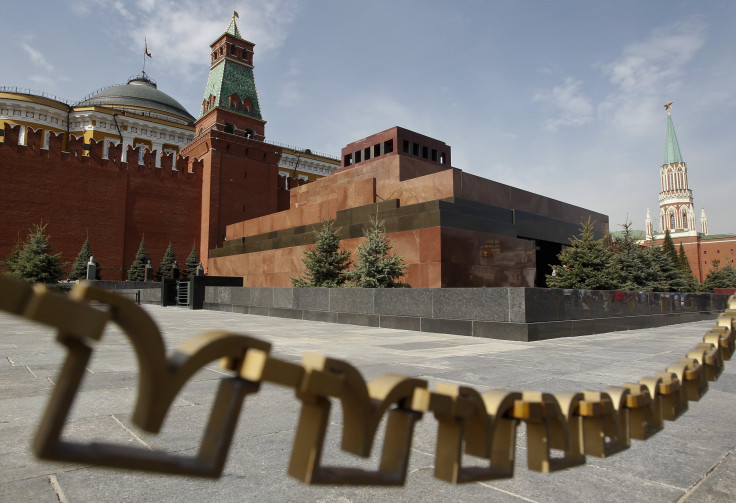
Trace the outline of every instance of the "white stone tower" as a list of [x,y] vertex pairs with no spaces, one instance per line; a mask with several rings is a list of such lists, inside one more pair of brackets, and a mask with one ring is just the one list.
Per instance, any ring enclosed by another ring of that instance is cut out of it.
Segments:
[[661,182],[661,191],[659,195],[660,211],[660,230],[662,234],[668,229],[672,237],[698,236],[698,231],[695,220],[692,191],[689,189],[687,167],[682,157],[676,136],[670,110],[672,103],[665,104],[667,112],[667,130],[664,162],[660,168]]
[[703,209],[702,207],[700,220],[701,230],[700,232],[705,235],[709,235],[707,218],[704,207]]

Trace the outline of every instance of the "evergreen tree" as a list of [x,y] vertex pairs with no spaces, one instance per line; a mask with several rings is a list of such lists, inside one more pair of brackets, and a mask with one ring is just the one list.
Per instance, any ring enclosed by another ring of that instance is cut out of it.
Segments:
[[128,271],[128,281],[145,281],[145,271],[146,265],[151,261],[145,245],[145,239],[143,237],[135,258]]
[[403,262],[402,258],[389,254],[392,247],[385,235],[384,223],[376,218],[371,218],[370,226],[364,233],[366,239],[357,249],[358,264],[349,274],[351,280],[357,287],[366,288],[381,288],[404,287],[409,285],[397,281],[402,277],[407,266]]
[[620,224],[623,229],[623,235],[613,242],[613,254],[610,266],[613,288],[628,291],[637,291],[646,290],[645,286],[647,282],[644,252],[634,237],[631,231],[632,222],[628,221],[624,224]]
[[736,288],[736,269],[728,263],[725,267],[720,268],[720,259],[714,259],[712,263],[712,269],[707,275],[703,283],[704,290],[711,293],[716,288]]
[[351,264],[349,251],[340,250],[339,243],[339,228],[335,228],[333,220],[323,221],[322,226],[316,237],[315,245],[306,251],[303,260],[306,267],[305,276],[290,279],[294,287],[325,287],[329,288],[343,286],[348,279],[347,272]]
[[59,281],[67,264],[60,261],[61,253],[51,254],[50,237],[45,234],[46,225],[35,224],[29,232],[26,242],[18,255],[12,272],[15,276],[30,282],[55,283]]
[[695,278],[686,255],[683,244],[680,242],[678,257],[679,267],[682,272],[683,279],[687,282],[687,291],[691,292],[695,292],[698,290],[699,286],[698,282]]
[[[86,279],[87,275],[87,267],[90,257],[93,255],[90,249],[89,240],[87,237],[78,255],[72,264],[70,273],[68,279],[71,281]],[[99,263],[94,259],[94,263],[96,267],[96,274],[95,279],[100,280],[99,267]]]
[[553,274],[547,276],[547,285],[552,288],[567,288],[601,290],[614,288],[613,273],[611,268],[612,252],[604,245],[604,239],[595,240],[593,230],[594,225],[590,218],[585,222],[581,222],[580,236],[573,236],[570,240],[570,246],[562,250],[558,256],[559,264],[551,266]]
[[200,262],[198,255],[196,251],[196,245],[194,245],[190,253],[185,262],[185,268],[183,272],[184,279],[191,275],[195,275]]
[[23,241],[18,237],[11,253],[6,260],[0,263],[4,268],[4,272],[9,274],[14,275],[20,255],[24,245]]
[[161,263],[158,268],[156,273],[156,277],[157,281],[161,281],[164,279],[173,279],[173,271],[174,265],[176,261],[175,255],[172,243],[170,242],[165,253]]
[[681,269],[686,270],[692,273],[692,271],[688,261],[686,255],[683,244],[680,243],[678,255],[678,261]]
[[667,255],[674,266],[678,268],[679,262],[680,263],[678,255],[668,229],[666,229],[665,234],[662,245],[662,251]]
[[647,273],[647,281],[644,288],[649,291],[662,292],[680,292],[689,290],[688,285],[683,276],[682,270],[677,267],[672,261],[669,253],[659,246],[650,246],[645,249],[645,265]]

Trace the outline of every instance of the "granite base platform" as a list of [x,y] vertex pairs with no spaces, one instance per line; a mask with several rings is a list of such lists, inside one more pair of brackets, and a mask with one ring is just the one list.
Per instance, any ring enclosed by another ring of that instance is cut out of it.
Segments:
[[206,287],[204,309],[275,317],[427,332],[442,333],[518,341],[532,341],[661,326],[713,319],[724,309],[727,295],[708,294],[569,290],[533,288],[405,289],[246,288],[228,287]]

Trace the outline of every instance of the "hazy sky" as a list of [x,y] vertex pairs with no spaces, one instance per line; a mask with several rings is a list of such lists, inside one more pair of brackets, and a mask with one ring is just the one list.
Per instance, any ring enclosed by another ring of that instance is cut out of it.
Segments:
[[[672,116],[695,198],[696,216],[705,207],[712,233],[736,233],[736,28],[736,1],[439,1],[237,0],[240,33],[255,45],[255,73],[267,139],[338,156],[343,145],[397,125],[440,139],[453,147],[453,167],[610,215],[611,231],[628,217],[642,230],[647,207],[658,217],[659,167],[663,161],[666,126],[665,102],[674,101]],[[209,45],[225,31],[233,11],[233,3],[198,0],[74,1],[0,1],[0,29],[4,42],[0,57],[0,86],[20,86],[53,93],[68,100],[79,100],[100,87],[122,83],[141,70],[145,36],[152,55],[145,70],[159,85],[197,117],[208,73]]]

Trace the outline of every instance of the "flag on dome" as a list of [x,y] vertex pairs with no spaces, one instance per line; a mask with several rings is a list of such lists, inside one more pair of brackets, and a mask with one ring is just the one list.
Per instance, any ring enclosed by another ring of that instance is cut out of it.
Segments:
[[147,41],[144,37],[145,49],[145,56],[147,56],[150,58],[152,58],[152,56],[149,50],[148,49],[147,45]]

